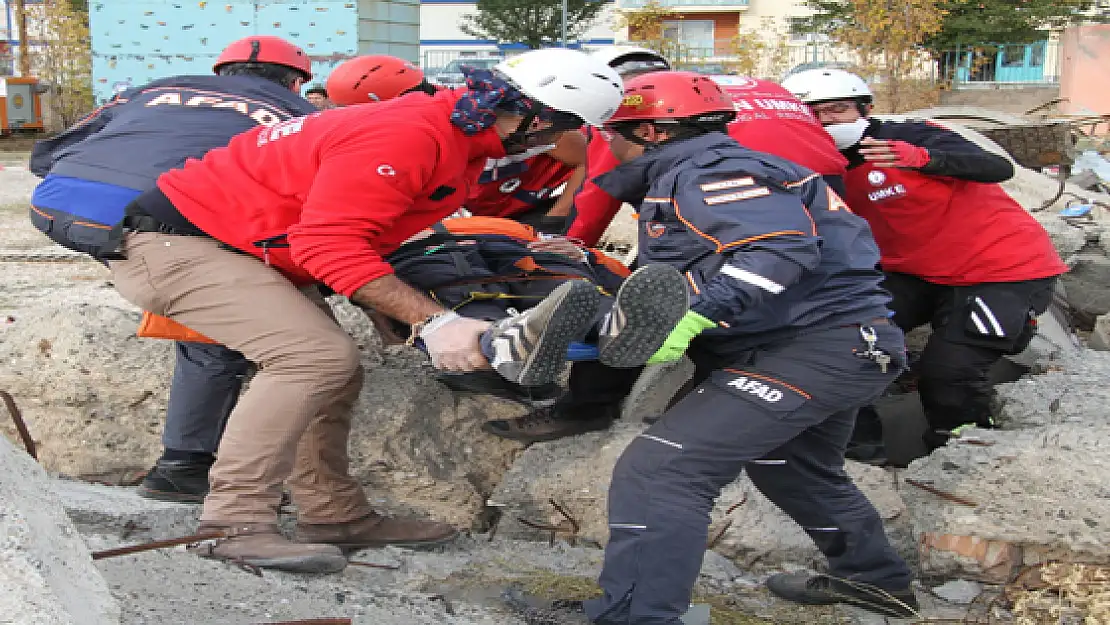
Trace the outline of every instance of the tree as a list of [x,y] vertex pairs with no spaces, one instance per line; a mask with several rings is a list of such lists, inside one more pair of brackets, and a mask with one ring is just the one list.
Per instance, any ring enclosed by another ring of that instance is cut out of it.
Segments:
[[665,36],[665,21],[681,20],[681,14],[668,7],[664,7],[656,0],[648,0],[642,8],[623,11],[618,14],[616,27],[629,29],[628,39],[639,45],[657,52],[675,65],[679,65],[688,57],[689,51],[680,41]]
[[759,28],[740,28],[730,43],[733,60],[728,63],[730,69],[744,76],[776,80],[787,70],[790,60],[790,50],[786,35],[776,24],[774,18],[762,18]]
[[[476,0],[477,13],[464,16],[459,27],[465,34],[484,39],[489,39],[502,43],[522,43],[531,49],[560,44],[562,36],[562,0]],[[567,40],[577,40],[590,28],[606,4],[597,0],[567,0]]]
[[68,127],[87,114],[94,106],[92,86],[92,62],[87,13],[75,10],[67,0],[47,0],[42,3],[28,8],[28,12],[34,14],[37,31],[34,38],[42,42],[42,48],[36,54],[34,71],[41,80],[52,87],[46,100],[57,124]]
[[930,102],[935,95],[935,89],[926,72],[931,63],[924,44],[942,30],[946,14],[936,0],[810,0],[811,6],[819,11],[807,25],[794,26],[802,32],[818,32],[827,34],[832,41],[848,49],[855,57],[855,71],[868,79],[873,85],[879,109],[894,112],[909,110]]
[[[940,29],[922,43],[934,54],[961,46],[979,46],[989,44],[1024,44],[1046,39],[1046,30],[1059,28],[1082,21],[1107,21],[1106,15],[1086,13],[1098,4],[1097,0],[935,0],[936,8],[945,14]],[[855,19],[853,3],[843,0],[808,0],[808,4],[815,12],[812,17],[796,21],[793,27],[797,33],[823,33],[850,23]]]

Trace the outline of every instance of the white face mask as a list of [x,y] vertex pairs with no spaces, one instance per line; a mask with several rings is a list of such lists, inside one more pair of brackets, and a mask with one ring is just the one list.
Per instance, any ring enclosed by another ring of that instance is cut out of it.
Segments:
[[845,150],[859,143],[863,137],[864,133],[869,126],[869,122],[867,118],[861,117],[854,122],[848,123],[833,124],[823,127],[826,131],[834,140],[836,147],[840,150]]

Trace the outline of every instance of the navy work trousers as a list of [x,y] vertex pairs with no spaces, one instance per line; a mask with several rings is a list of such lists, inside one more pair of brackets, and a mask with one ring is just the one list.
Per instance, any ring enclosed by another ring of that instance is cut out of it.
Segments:
[[[829,560],[830,575],[897,590],[909,585],[911,571],[888,542],[879,513],[844,472],[844,454],[858,408],[877,398],[905,366],[904,335],[895,325],[875,323],[879,347],[893,359],[885,374],[874,361],[858,356],[865,348],[858,325],[818,330],[735,355],[701,368],[703,381],[627,447],[614,469],[609,496],[610,539],[599,581],[605,596],[586,603],[586,612],[594,622],[609,625],[678,625],[689,604],[707,543],[711,508],[722,490],[746,469],[754,485],[806,531]],[[694,351],[695,364],[706,364]]]
[[229,415],[236,404],[245,378],[252,364],[237,352],[221,345],[197,343],[177,342],[175,366],[163,434],[164,449],[194,453],[215,454]]

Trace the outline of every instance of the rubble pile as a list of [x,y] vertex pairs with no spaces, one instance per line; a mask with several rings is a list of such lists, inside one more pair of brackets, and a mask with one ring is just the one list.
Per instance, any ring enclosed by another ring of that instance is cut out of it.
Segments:
[[[1110,493],[1105,449],[1110,440],[1105,408],[1110,402],[1110,353],[1077,347],[1066,316],[1054,311],[1041,318],[1040,334],[1027,352],[1014,359],[1033,373],[997,388],[998,431],[970,430],[951,445],[896,472],[849,462],[848,471],[881,512],[892,540],[927,580],[961,579],[990,584],[1004,583],[1029,566],[1051,561],[1110,563]],[[545,546],[551,539],[576,544],[574,571],[592,575],[607,536],[606,495],[612,468],[624,447],[647,426],[642,418],[659,415],[673,391],[691,374],[689,363],[650,369],[625,407],[624,418],[611,430],[523,448],[480,432],[482,421],[522,415],[525,407],[492,398],[454,395],[434,380],[424,360],[405,346],[382,347],[365,315],[337,297],[332,303],[340,322],[359,341],[368,376],[355,416],[351,447],[352,468],[382,510],[427,514],[481,532],[495,527],[498,541],[529,540],[549,558],[565,552]],[[172,363],[172,343],[135,338],[138,312],[114,293],[106,270],[94,264],[10,263],[4,266],[5,288],[0,294],[0,387],[18,398],[47,472],[72,476],[118,476],[143,470],[156,458]],[[45,473],[20,451],[0,439],[0,588],[0,614],[35,623],[116,623],[121,613],[101,573],[116,581],[135,574],[122,559],[94,567],[78,530],[98,546],[119,544],[122,526],[141,527],[134,536],[146,539],[179,536],[195,529],[197,507],[146,503],[124,489],[48,481]],[[765,565],[819,567],[822,560],[809,539],[743,478],[725,490],[712,514],[711,547],[746,572]],[[1035,214],[1073,270],[1066,283],[1066,299],[1094,326],[1089,348],[1110,350],[1110,237],[1108,208],[1097,206],[1082,220],[1060,217],[1065,199]],[[325,586],[284,575],[265,578],[297,595],[301,587],[338,593],[361,600],[369,622],[504,623],[483,615],[457,619],[432,599],[406,603],[406,621],[380,620],[399,613],[376,599],[430,571],[427,561],[405,557],[402,573],[349,572]],[[1005,188],[1029,210],[1055,193],[1056,180],[1021,167]],[[135,559],[147,571],[189,566],[197,580],[225,575],[226,564],[202,563],[177,549],[160,560],[156,553]],[[0,249],[49,249],[49,243],[29,236],[21,215],[0,213]],[[882,415],[891,431],[914,432],[923,427],[918,412],[904,410]],[[539,555],[517,550],[497,566],[520,571]],[[630,247],[635,228],[612,229],[609,240]],[[445,576],[465,569],[465,556],[452,552],[441,557],[454,563]],[[481,539],[468,545],[493,561],[501,557]],[[1110,197],[1073,186],[1076,195],[1110,204]],[[955,128],[976,143],[1001,150],[973,130]],[[0,414],[0,431],[17,441],[14,428]],[[164,622],[133,611],[125,622]],[[231,614],[225,622],[239,622],[243,613]]]

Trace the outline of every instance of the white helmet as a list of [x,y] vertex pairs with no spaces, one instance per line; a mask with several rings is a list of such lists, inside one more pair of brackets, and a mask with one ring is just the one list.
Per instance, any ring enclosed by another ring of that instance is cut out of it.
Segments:
[[495,66],[494,70],[509,80],[526,96],[552,109],[575,115],[588,124],[599,127],[615,113],[623,98],[623,84],[619,75],[605,63],[582,52],[560,48],[550,48],[529,51],[501,62]]
[[638,46],[616,45],[597,49],[590,54],[616,70],[621,75],[636,73],[647,73],[651,71],[663,71],[672,69],[670,64],[665,57],[653,50]]
[[804,103],[811,104],[825,101],[855,99],[867,103],[872,102],[873,94],[863,79],[852,73],[838,69],[811,69],[789,76],[780,84]]

